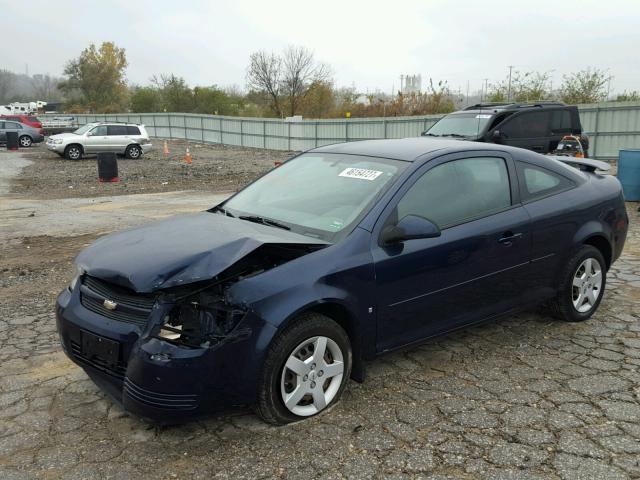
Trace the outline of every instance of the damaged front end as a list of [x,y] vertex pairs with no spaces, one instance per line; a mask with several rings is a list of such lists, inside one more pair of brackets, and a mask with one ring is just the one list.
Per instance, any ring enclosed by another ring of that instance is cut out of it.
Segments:
[[174,305],[165,316],[162,323],[157,330],[152,333],[153,337],[181,346],[191,348],[211,348],[222,342],[243,338],[252,333],[241,328],[236,331],[237,326],[248,311],[249,307],[233,301],[229,296],[228,289],[233,285],[247,278],[253,277],[294,259],[324,247],[320,245],[297,245],[293,244],[279,245],[270,244],[261,246],[239,262],[221,273],[211,281],[196,286],[191,285],[167,291],[164,301]]
[[[58,329],[67,354],[87,371],[90,377],[129,411],[158,423],[172,423],[234,405],[245,405],[254,401],[260,361],[277,330],[240,299],[233,298],[228,291],[238,283],[324,247],[327,244],[269,243],[261,245],[211,278],[153,291],[136,291],[119,282],[123,274],[97,279],[90,266],[83,265],[82,273],[71,288],[64,291],[58,299]],[[152,303],[145,305],[147,314],[141,312],[143,301]],[[238,383],[238,377],[247,380]]]

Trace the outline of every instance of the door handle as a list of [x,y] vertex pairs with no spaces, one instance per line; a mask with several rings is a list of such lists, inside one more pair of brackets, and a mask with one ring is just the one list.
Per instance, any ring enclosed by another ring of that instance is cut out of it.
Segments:
[[519,233],[505,232],[501,238],[499,238],[498,242],[501,243],[506,246],[509,246],[515,241],[522,237],[522,233]]

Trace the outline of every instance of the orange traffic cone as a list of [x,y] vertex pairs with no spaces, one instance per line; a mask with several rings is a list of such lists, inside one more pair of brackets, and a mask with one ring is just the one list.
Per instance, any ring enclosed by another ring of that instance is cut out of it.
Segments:
[[164,143],[164,147],[163,152],[164,156],[169,156],[169,150],[167,141],[165,139]]
[[189,147],[187,146],[183,161],[184,161],[185,164],[190,165],[192,164],[192,156],[189,150]]

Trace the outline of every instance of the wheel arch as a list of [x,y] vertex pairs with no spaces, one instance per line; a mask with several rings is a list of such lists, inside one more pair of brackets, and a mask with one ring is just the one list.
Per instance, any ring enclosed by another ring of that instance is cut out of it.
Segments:
[[362,336],[359,332],[359,323],[357,317],[341,302],[336,300],[328,299],[309,304],[297,310],[293,313],[284,321],[280,327],[282,329],[287,327],[298,320],[306,313],[315,312],[330,318],[340,325],[346,332],[350,342],[352,350],[352,367],[351,378],[356,381],[363,382],[365,376],[364,357]]
[[583,242],[584,245],[589,245],[594,247],[600,251],[603,256],[605,260],[606,266],[606,270],[608,270],[612,263],[612,247],[608,239],[602,234],[593,234],[585,239]]
[[80,143],[76,142],[74,142],[66,145],[64,151],[66,152],[68,148],[73,147],[71,146],[76,146],[80,148],[82,153],[84,154],[85,152],[84,146]]
[[610,227],[605,223],[593,220],[586,223],[577,231],[574,237],[574,244],[576,248],[578,248],[583,245],[589,245],[593,246],[599,250],[605,259],[607,271],[611,265],[613,258],[613,246],[611,240],[612,236]]

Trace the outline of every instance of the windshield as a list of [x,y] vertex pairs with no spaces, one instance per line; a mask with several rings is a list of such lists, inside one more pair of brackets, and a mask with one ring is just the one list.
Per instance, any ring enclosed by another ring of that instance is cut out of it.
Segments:
[[430,128],[425,135],[442,136],[446,136],[450,135],[455,136],[474,137],[483,132],[485,127],[492,117],[491,114],[466,113],[468,114],[454,114],[445,116]]
[[295,232],[329,241],[335,241],[349,233],[370,207],[406,166],[407,162],[369,157],[338,154],[308,153],[286,162],[243,190],[223,205],[224,210],[237,217],[244,216],[261,217],[266,220],[279,223]]
[[81,135],[83,134],[95,126],[95,124],[86,124],[75,131],[72,133],[76,134]]

